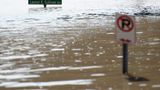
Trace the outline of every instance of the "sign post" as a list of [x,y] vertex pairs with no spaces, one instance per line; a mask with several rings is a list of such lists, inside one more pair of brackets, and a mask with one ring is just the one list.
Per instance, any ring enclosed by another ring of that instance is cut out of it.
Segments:
[[122,73],[124,74],[128,74],[128,44],[123,44],[123,66],[122,71],[123,69]]
[[126,15],[121,14],[117,14],[116,17],[116,22],[115,22],[117,30],[116,28],[116,36],[117,42],[123,45],[123,49],[122,51],[123,55],[123,59],[122,72],[124,74],[128,74],[128,44],[132,44],[136,42],[136,38],[135,25],[135,21],[134,17]]

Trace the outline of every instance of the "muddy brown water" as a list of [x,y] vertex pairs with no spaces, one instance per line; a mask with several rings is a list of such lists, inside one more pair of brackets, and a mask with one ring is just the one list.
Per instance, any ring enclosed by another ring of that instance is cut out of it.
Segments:
[[[114,23],[114,16],[109,16],[105,19],[112,22],[106,22],[106,26],[93,26],[82,23],[71,26],[61,28],[57,31],[39,31],[35,32],[30,30],[23,32],[1,31],[1,35],[0,48],[1,48],[0,55],[1,62],[0,69],[0,90],[159,90],[160,88],[160,60],[159,62],[160,56],[160,21],[160,17],[136,17],[137,23],[137,43],[133,45],[129,45],[129,73],[134,77],[148,79],[146,80],[128,80],[126,76],[123,75],[121,70],[122,66],[122,54],[122,46],[115,42]],[[86,22],[93,20],[91,19],[85,19]],[[11,35],[7,35],[6,33],[12,33]]]
[[[160,90],[160,16],[158,16],[160,3],[156,0],[138,0],[128,0],[124,5],[125,0],[107,0],[102,3],[102,0],[94,0],[94,3],[89,0],[69,0],[63,2],[62,7],[49,7],[46,9],[40,6],[28,8],[24,4],[24,10],[27,10],[27,14],[22,12],[12,12],[11,8],[5,8],[9,12],[0,9],[0,12],[6,12],[0,15],[0,90]],[[116,37],[115,32],[115,12],[126,12],[129,14],[134,15],[135,12],[140,13],[135,16],[136,20],[136,33],[137,41],[134,45],[129,45],[129,75],[127,76],[122,74],[122,46],[115,41]],[[153,14],[141,16],[141,11],[145,10]],[[14,3],[12,4],[18,7],[18,4]],[[73,7],[69,4],[74,3]],[[74,4],[76,6],[73,11]],[[17,8],[18,11],[22,9]],[[13,14],[6,14],[11,13]]]

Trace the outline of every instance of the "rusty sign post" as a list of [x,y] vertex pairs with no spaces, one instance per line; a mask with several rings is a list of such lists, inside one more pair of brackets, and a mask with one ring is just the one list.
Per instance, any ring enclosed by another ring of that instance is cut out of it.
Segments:
[[116,36],[117,42],[123,45],[122,49],[123,57],[122,73],[124,74],[128,74],[128,44],[129,44],[133,43],[132,44],[136,42],[136,38],[135,23],[135,18],[132,16],[120,14],[117,14],[116,17],[116,23],[115,21],[116,27]]

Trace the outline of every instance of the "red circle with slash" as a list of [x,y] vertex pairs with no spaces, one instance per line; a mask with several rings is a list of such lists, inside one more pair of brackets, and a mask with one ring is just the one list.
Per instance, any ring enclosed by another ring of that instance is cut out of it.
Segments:
[[124,32],[128,32],[132,31],[134,27],[134,23],[131,17],[127,16],[128,15],[123,15],[119,17],[118,18],[116,21],[116,23],[119,29]]

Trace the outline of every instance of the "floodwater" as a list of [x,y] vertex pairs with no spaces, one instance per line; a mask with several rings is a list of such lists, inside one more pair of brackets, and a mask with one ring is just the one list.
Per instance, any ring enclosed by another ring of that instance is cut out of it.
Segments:
[[[63,0],[63,5],[59,6],[49,6],[45,9],[41,6],[27,6],[27,0],[2,0],[0,4],[0,76],[0,90],[160,90],[160,0]],[[122,46],[116,43],[115,38],[115,13],[125,13],[136,16],[136,29],[137,43],[129,46],[129,76],[122,75]]]

